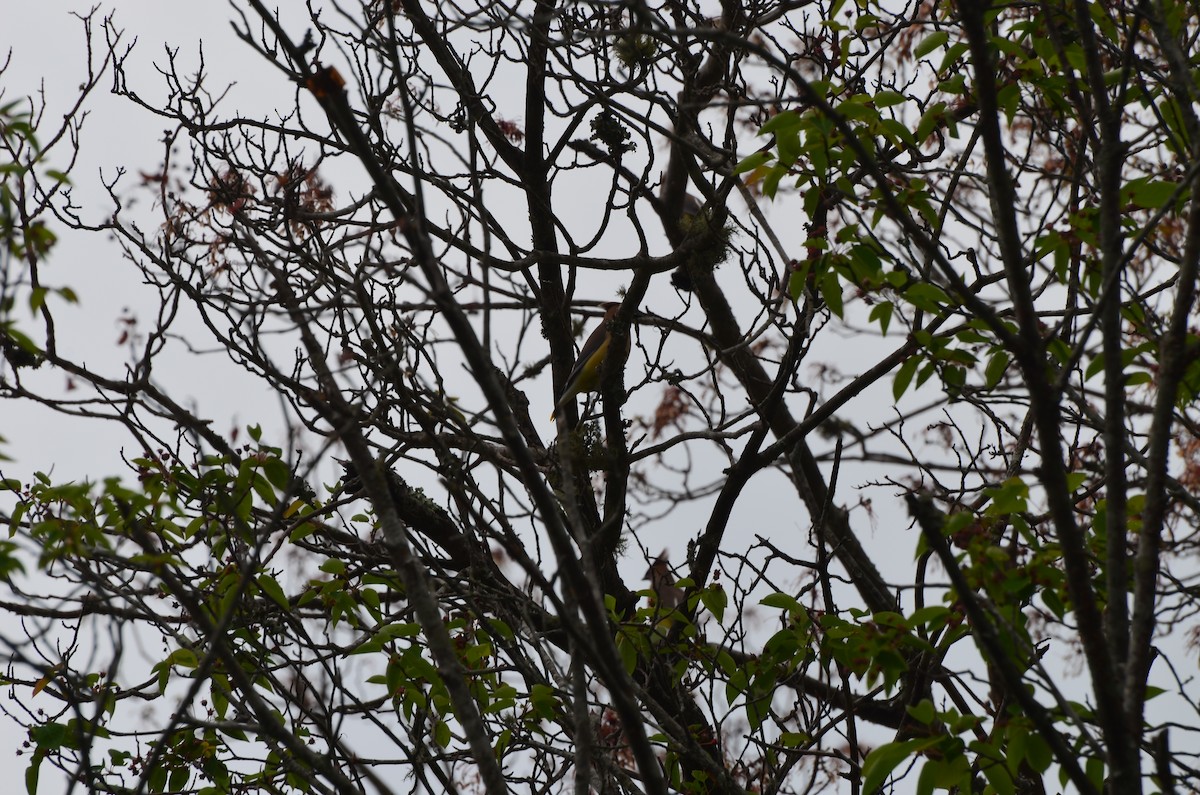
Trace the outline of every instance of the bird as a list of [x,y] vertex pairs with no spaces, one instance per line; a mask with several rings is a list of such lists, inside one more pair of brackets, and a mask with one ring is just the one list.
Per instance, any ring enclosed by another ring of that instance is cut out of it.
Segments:
[[665,548],[652,564],[645,574],[645,579],[651,582],[651,589],[655,595],[655,605],[659,612],[663,614],[670,613],[684,604],[685,591],[677,586],[675,578],[671,570]]
[[650,581],[650,590],[653,594],[650,604],[652,610],[650,622],[652,627],[651,642],[656,645],[667,639],[676,620],[681,618],[680,611],[684,610],[686,592],[676,584],[676,580],[671,570],[665,548],[645,573],[645,579]]
[[702,200],[690,193],[685,193],[681,208],[682,212],[680,223],[685,226],[685,230],[690,228],[701,216],[703,212],[704,204]]
[[[603,366],[609,350],[611,337],[610,325],[622,305],[618,302],[605,302],[600,305],[606,310],[604,316],[585,341],[551,414],[551,420],[555,420],[567,403],[580,393],[596,391],[598,389]],[[625,337],[625,349],[622,355],[622,359],[628,356],[631,343],[628,333]]]

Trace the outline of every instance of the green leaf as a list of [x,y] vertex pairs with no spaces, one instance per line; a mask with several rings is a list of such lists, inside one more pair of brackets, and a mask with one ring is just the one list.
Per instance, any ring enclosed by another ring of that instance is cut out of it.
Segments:
[[794,613],[803,612],[803,607],[795,597],[781,592],[777,592],[768,595],[759,601],[762,606],[784,609]]
[[759,673],[750,684],[745,707],[747,720],[752,730],[757,731],[771,714],[771,701],[777,681],[774,675]]
[[[314,534],[318,528],[315,524],[308,522],[304,522],[296,527],[289,535],[289,540],[294,543],[302,540]],[[289,516],[294,512],[289,509]]]
[[791,128],[794,129],[799,127],[801,123],[801,118],[795,111],[782,111],[769,119],[759,130],[759,135],[764,136],[777,132],[778,130]]
[[190,669],[198,667],[199,663],[199,659],[196,653],[192,649],[184,648],[179,648],[170,654],[166,660],[169,665]]
[[35,742],[39,749],[56,751],[63,747],[67,734],[67,726],[61,723],[53,722],[47,724],[31,727],[29,731],[30,738]]
[[801,156],[803,149],[799,134],[799,128],[786,126],[777,130],[775,137],[775,142],[781,166],[788,167],[795,163]]
[[830,269],[822,278],[819,285],[820,294],[833,313],[839,318],[843,318],[843,301],[841,284],[836,272]]
[[25,780],[27,791],[27,795],[37,795],[40,765],[45,755],[43,751],[37,750],[32,755],[30,763],[25,772]]
[[921,724],[927,726],[933,723],[936,716],[936,711],[934,706],[929,699],[923,699],[917,704],[907,708],[908,714]]
[[148,779],[148,789],[154,793],[160,793],[164,791],[167,782],[168,770],[164,765],[159,765],[150,771]]
[[958,73],[940,82],[937,87],[938,91],[944,94],[967,94],[966,74]]
[[281,491],[287,488],[291,480],[291,470],[287,464],[277,456],[272,455],[265,460],[263,464],[263,470],[265,475],[273,486]]
[[949,46],[938,69],[939,74],[945,73],[949,68],[958,66],[958,61],[969,51],[969,45],[965,42],[959,41]]
[[275,578],[263,572],[256,578],[256,582],[261,590],[278,605],[285,610],[290,610],[291,608],[286,594]]
[[915,133],[915,137],[918,142],[923,142],[932,134],[946,114],[946,103],[942,102],[935,102],[929,106],[923,114],[918,122]]
[[899,369],[893,383],[893,395],[894,399],[899,400],[908,388],[921,361],[921,356],[914,355],[905,361]]
[[893,119],[881,119],[878,126],[881,131],[891,143],[901,146],[916,146],[917,140],[907,125]]
[[735,175],[745,173],[753,170],[771,161],[774,157],[773,153],[763,150],[751,154],[738,163],[733,172]]
[[864,762],[862,770],[863,781],[862,792],[874,793],[881,787],[896,767],[902,762],[919,751],[930,746],[934,741],[927,739],[914,739],[881,745],[871,751]]
[[960,753],[947,759],[930,759],[922,768],[918,782],[918,792],[932,792],[937,789],[951,790],[957,787],[961,791],[970,791],[971,780],[970,767],[966,756]]
[[867,103],[868,98],[863,95],[858,95],[838,105],[837,109],[847,120],[865,122],[870,126],[879,120],[878,111]]
[[1042,601],[1051,612],[1060,620],[1065,616],[1065,606],[1057,594],[1054,590],[1044,589],[1041,594]]
[[708,611],[711,614],[716,618],[718,622],[722,622],[725,609],[728,603],[728,596],[723,588],[716,585],[703,589],[699,594],[701,602]]
[[1031,732],[1026,735],[1026,756],[1034,770],[1039,773],[1044,773],[1050,766],[1053,761],[1053,754],[1047,742],[1038,733]]
[[787,164],[778,164],[771,168],[762,182],[762,192],[768,197],[773,199],[777,193],[778,185],[782,178],[787,175],[789,167]]
[[1176,183],[1148,178],[1134,179],[1125,186],[1123,193],[1127,201],[1140,208],[1147,209],[1158,209],[1164,206],[1178,195],[1183,193],[1181,186]]
[[396,622],[381,627],[371,636],[350,653],[355,654],[360,654],[378,651],[393,640],[415,637],[420,634],[420,625],[415,622]]
[[644,638],[637,639],[631,631],[622,631],[617,638],[617,646],[626,674],[632,674],[636,670],[639,654],[639,647],[645,646]]
[[36,287],[31,289],[28,301],[31,312],[35,313],[45,305],[45,298],[49,291],[47,287]]
[[190,777],[190,770],[186,767],[179,767],[172,771],[169,777],[168,788],[173,792],[181,792],[189,781]]
[[985,511],[990,515],[1004,515],[1023,512],[1027,510],[1027,500],[1029,496],[1029,487],[1018,477],[1012,477],[1005,481],[999,487],[985,489],[985,493],[992,501]]
[[1071,349],[1062,338],[1056,336],[1049,340],[1046,347],[1047,351],[1055,360],[1059,364],[1064,364],[1071,358]]
[[988,782],[997,795],[1015,795],[1015,785],[1012,778],[1004,765],[996,762],[981,762],[981,769]]
[[551,720],[561,713],[562,705],[554,688],[543,684],[535,684],[530,688],[529,697],[533,712],[539,719]]
[[444,749],[448,747],[451,739],[451,731],[449,725],[444,721],[439,720],[435,723],[434,732],[434,740],[437,745]]
[[990,358],[985,369],[985,385],[989,388],[993,388],[998,384],[1007,368],[1011,358],[1007,352],[1003,350],[997,350]]
[[874,306],[869,314],[869,321],[879,321],[882,334],[886,335],[894,312],[894,305],[889,301],[878,304]]
[[[911,627],[929,626],[935,624],[939,627],[943,626],[946,620],[951,614],[951,610],[943,605],[930,605],[916,610],[907,617],[907,624]],[[946,521],[946,533],[950,534],[950,527],[954,524],[960,524],[954,520],[960,517],[967,519],[967,524],[975,518],[966,512],[951,515]]]
[[[944,46],[949,40],[949,32],[944,30],[936,31],[925,38],[914,48],[913,53],[914,58],[919,59]],[[871,788],[865,788],[869,791]]]
[[1102,791],[1104,788],[1103,784],[1105,776],[1105,765],[1102,758],[1092,757],[1085,760],[1085,771],[1088,778],[1096,788],[1097,791]]
[[883,108],[901,104],[906,101],[906,97],[902,94],[898,92],[889,90],[879,92],[875,95],[874,100],[877,107]]
[[952,303],[948,295],[937,285],[927,282],[917,282],[906,289],[903,294],[904,298],[918,308],[931,313],[938,313],[942,307]]
[[330,558],[325,561],[319,566],[319,570],[326,573],[334,575],[340,575],[344,573],[346,568],[345,562],[336,558]]

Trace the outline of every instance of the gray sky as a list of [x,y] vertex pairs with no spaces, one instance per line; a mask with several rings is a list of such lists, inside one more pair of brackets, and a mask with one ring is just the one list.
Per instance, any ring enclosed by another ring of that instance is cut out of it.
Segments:
[[[261,116],[276,103],[290,104],[294,93],[260,57],[235,38],[229,25],[230,7],[219,3],[171,3],[132,0],[113,5],[116,27],[125,30],[125,43],[136,41],[130,72],[144,76],[144,94],[151,103],[163,84],[151,65],[165,57],[164,44],[179,48],[181,63],[198,63],[199,41],[203,41],[210,86],[234,85],[225,106]],[[92,366],[119,373],[128,354],[117,344],[123,307],[139,308],[140,283],[115,246],[99,246],[94,236],[63,235],[46,278],[75,288],[83,300],[78,308],[59,308],[71,349]],[[12,64],[0,84],[6,101],[44,89],[48,123],[61,116],[86,66],[82,27],[69,11],[87,12],[88,4],[47,2],[23,4],[21,15],[9,15],[0,31],[0,50],[12,50]],[[117,164],[129,168],[128,184],[134,184],[138,169],[153,170],[161,160],[163,122],[107,93],[111,82],[105,77],[87,104],[91,114],[83,132],[81,162],[73,174],[77,200],[98,221],[109,204],[100,186],[101,172],[111,177]],[[119,428],[59,421],[28,407],[0,429],[7,442],[4,452],[16,461],[4,465],[4,473],[24,478],[32,471],[53,471],[56,480],[100,476],[123,471],[118,456],[129,439]],[[221,356],[210,357],[214,371],[186,366],[160,371],[174,395],[194,396],[203,416],[215,419],[216,431],[227,434],[236,423],[267,422],[277,413],[272,397],[259,383],[239,375]],[[730,543],[749,545],[756,534],[773,535],[784,547],[807,534],[808,516],[765,514],[775,489],[790,488],[776,475],[756,479],[739,504],[733,524],[741,534]],[[890,508],[886,489],[873,492],[881,514],[869,540],[895,550],[895,554],[878,556],[901,572],[910,572],[914,534],[905,531],[908,519]],[[889,378],[856,400],[854,414],[862,423],[886,421],[893,414]],[[653,552],[667,545],[679,559],[686,539],[694,536],[705,516],[676,514],[681,518],[659,538],[641,540]],[[874,362],[877,351],[847,345],[845,350],[827,350],[825,355],[852,372],[855,360]],[[661,278],[652,286],[648,304],[664,314],[678,311],[678,299]],[[10,722],[0,719],[0,757],[0,763],[14,761],[11,755],[22,739]],[[877,474],[850,467],[842,473],[844,488]],[[32,375],[49,389],[63,384],[60,372]],[[801,224],[780,224],[794,247],[803,235]],[[590,288],[598,299],[609,286],[599,277]],[[635,407],[653,405],[658,394],[638,398]],[[626,572],[632,583],[641,577],[634,562]],[[874,529],[860,514],[857,527]],[[102,9],[94,18],[97,29],[106,11]],[[548,380],[543,401],[549,413]],[[86,334],[70,334],[70,329],[88,329]],[[44,793],[54,789],[43,780]]]

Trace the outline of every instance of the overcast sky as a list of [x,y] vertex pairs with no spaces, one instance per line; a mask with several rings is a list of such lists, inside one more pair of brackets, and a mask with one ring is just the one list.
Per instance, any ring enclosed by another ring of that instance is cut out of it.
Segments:
[[[119,375],[129,353],[119,344],[126,307],[137,313],[145,296],[134,269],[123,262],[117,246],[94,235],[67,234],[58,224],[51,225],[61,238],[43,274],[50,283],[70,286],[80,294],[80,306],[57,308],[67,349],[94,368]],[[0,81],[1,103],[41,93],[48,107],[41,138],[45,139],[75,99],[88,65],[83,25],[72,13],[88,13],[91,5],[50,0],[9,9],[0,28],[0,53],[9,53],[10,64]],[[234,36],[228,22],[229,6],[219,3],[150,2],[129,0],[116,4],[115,21],[128,44],[138,40],[132,56],[133,72],[145,75],[146,88],[161,92],[163,83],[152,71],[152,61],[163,58],[166,43],[179,48],[183,63],[197,63],[199,41],[204,40],[207,66],[215,82],[238,84],[231,99],[247,103],[271,81],[241,79],[252,69],[269,74]],[[32,471],[51,471],[56,480],[95,479],[122,472],[120,454],[134,455],[128,435],[116,425],[67,420],[27,404],[9,403],[4,404],[3,453],[13,460],[2,465],[5,476],[27,480]],[[111,95],[111,75],[104,77],[86,105],[89,115],[83,132],[80,162],[72,175],[73,191],[87,218],[98,222],[111,207],[100,182],[103,175],[111,180],[120,164],[135,178],[138,170],[152,171],[161,160],[163,123]],[[195,395],[209,416],[221,417],[220,432],[228,432],[231,418],[252,423],[256,418],[245,411],[246,385],[240,390],[221,389],[202,371],[182,369],[168,374],[179,393]],[[10,786],[22,790],[11,778],[27,766],[29,757],[16,758],[25,734],[9,719],[0,717],[0,768],[10,771]],[[39,372],[27,374],[30,385],[50,390],[65,387],[63,373]],[[102,58],[104,38],[101,21],[115,7],[109,3],[94,14],[96,59]],[[61,782],[43,767],[40,792],[61,792]],[[48,696],[30,698],[27,693],[20,698],[34,708],[57,709]],[[55,156],[50,165],[63,166],[66,149]],[[32,322],[28,314],[16,313],[18,323]]]
[[[130,72],[143,75],[147,99],[163,88],[152,64],[165,57],[164,46],[178,47],[181,63],[198,63],[201,40],[211,86],[234,84],[227,107],[255,109],[260,117],[278,103],[289,104],[295,95],[274,70],[232,35],[229,6],[219,3],[130,1],[103,7],[93,17],[99,44],[103,42],[101,20],[114,7],[116,25],[130,45],[136,40]],[[44,90],[51,124],[72,100],[86,66],[82,25],[70,12],[87,13],[91,5],[59,2],[24,3],[20,14],[8,14],[0,33],[0,49],[11,51],[11,65],[0,83],[4,102]],[[82,297],[81,307],[62,314],[88,333],[70,335],[70,346],[91,365],[119,371],[127,354],[117,343],[125,307],[138,311],[139,286],[136,271],[124,263],[117,247],[98,245],[94,237],[64,235],[46,274],[53,283],[71,285]],[[111,177],[119,164],[134,176],[138,170],[154,170],[161,160],[164,123],[109,94],[110,81],[105,77],[87,105],[91,114],[84,129],[82,157],[73,177],[77,199],[98,221],[109,205],[101,187],[101,174]],[[53,471],[56,480],[100,476],[119,472],[122,446],[130,442],[120,428],[48,420],[49,416],[24,406],[19,420],[9,413],[0,433],[8,440],[3,452],[16,460],[4,470],[24,479],[33,471]],[[194,396],[203,416],[216,419],[216,431],[227,434],[235,424],[266,421],[277,405],[259,383],[215,383],[209,372],[187,367],[161,373],[171,380],[172,394]],[[742,513],[731,526],[742,528],[745,538],[767,531],[807,533],[807,516],[772,516],[772,527],[762,525],[761,506],[770,504],[772,489],[789,488],[776,474],[757,479],[738,506]],[[894,546],[900,571],[910,570],[913,535],[900,536],[908,521],[896,513],[885,517],[882,542]],[[878,422],[890,416],[890,380],[884,380],[857,404],[862,417]],[[702,516],[693,527],[680,522],[660,539],[645,541],[650,546],[669,546],[681,557],[684,541],[694,535]],[[651,300],[668,312],[677,298],[665,287],[665,277],[652,288]],[[0,720],[0,747],[14,750],[22,738],[8,721]],[[61,372],[32,375],[48,385],[62,382]],[[850,468],[844,476],[850,484],[867,476]],[[848,349],[840,354],[844,365],[863,352]],[[793,238],[804,233],[799,224],[789,225]],[[0,750],[0,765],[9,760],[10,750]],[[641,577],[629,570],[631,581]]]

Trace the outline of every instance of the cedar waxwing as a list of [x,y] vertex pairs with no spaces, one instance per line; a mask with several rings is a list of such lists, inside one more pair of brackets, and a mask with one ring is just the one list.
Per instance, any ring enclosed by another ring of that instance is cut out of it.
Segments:
[[681,224],[685,226],[685,231],[693,225],[696,219],[700,217],[703,210],[703,202],[697,197],[690,193],[685,193],[682,205],[682,211]]
[[675,584],[676,580],[669,566],[665,548],[646,572],[645,579],[650,581],[652,590],[655,595],[657,609],[660,615],[665,615],[680,607],[684,603],[685,592]]
[[[685,236],[705,234],[708,230],[711,220],[711,213],[704,211],[704,202],[693,194],[685,192],[680,209],[681,213],[678,223],[679,231]],[[671,275],[670,281],[673,286],[685,292],[691,292],[693,288],[686,266],[680,264]],[[665,197],[667,183],[663,182],[660,187],[659,194],[660,199]]]
[[[696,225],[697,220],[702,218],[704,207],[704,201],[691,193],[685,191],[680,208],[681,214],[678,220],[679,227],[685,234],[691,231]],[[666,182],[660,185],[658,196],[660,200],[666,199]]]
[[[619,302],[606,302],[601,305],[606,311],[604,316],[588,337],[580,350],[578,357],[552,412],[550,419],[554,420],[565,405],[580,393],[596,391],[599,387],[599,383],[603,365],[606,359],[611,338],[610,325],[621,306]],[[624,352],[621,358],[628,357],[632,340],[626,335]]]

